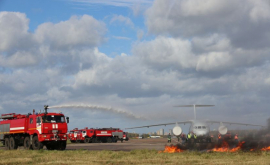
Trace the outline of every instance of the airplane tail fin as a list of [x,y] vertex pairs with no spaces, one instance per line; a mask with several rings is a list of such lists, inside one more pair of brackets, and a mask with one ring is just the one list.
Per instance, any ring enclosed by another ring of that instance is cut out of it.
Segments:
[[194,118],[196,121],[196,107],[210,107],[215,105],[198,105],[195,104],[191,105],[178,105],[173,107],[194,107]]

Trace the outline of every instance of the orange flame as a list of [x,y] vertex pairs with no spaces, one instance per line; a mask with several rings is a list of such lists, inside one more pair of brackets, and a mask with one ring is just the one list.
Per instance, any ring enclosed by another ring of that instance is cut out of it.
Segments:
[[211,150],[207,150],[209,151],[220,152],[235,152],[241,149],[242,145],[246,142],[242,141],[244,142],[239,142],[237,147],[230,149],[228,143],[227,142],[223,142],[221,147],[219,148],[217,148],[217,147]]
[[266,147],[265,147],[260,150],[262,151],[270,151],[270,146]]
[[165,150],[163,151],[159,151],[159,153],[176,153],[183,152],[183,150],[182,150],[176,146],[170,145],[172,146],[165,146]]

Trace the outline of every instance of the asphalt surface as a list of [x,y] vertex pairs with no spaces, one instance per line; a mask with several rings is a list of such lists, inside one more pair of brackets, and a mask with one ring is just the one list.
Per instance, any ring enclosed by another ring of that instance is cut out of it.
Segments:
[[157,138],[155,139],[132,139],[128,141],[124,141],[123,143],[119,142],[115,143],[74,143],[68,144],[66,149],[69,150],[85,149],[88,150],[102,150],[121,151],[129,151],[139,149],[149,149],[160,150],[164,150],[165,146],[165,145],[176,144],[177,144],[176,139],[172,139],[172,143],[167,143],[167,138]]
[[[77,150],[81,149],[90,150],[102,150],[121,151],[129,151],[139,149],[149,149],[160,150],[164,150],[165,146],[165,145],[176,144],[177,144],[177,139],[172,139],[172,143],[167,143],[167,138],[160,138],[152,139],[148,138],[146,139],[131,139],[128,141],[124,141],[122,144],[119,140],[117,143],[75,143],[67,144],[66,150]],[[5,150],[5,147],[1,145],[0,150]],[[21,147],[18,147],[19,150],[24,150],[23,146],[19,146]],[[46,149],[45,145],[43,149],[45,149],[46,151]]]

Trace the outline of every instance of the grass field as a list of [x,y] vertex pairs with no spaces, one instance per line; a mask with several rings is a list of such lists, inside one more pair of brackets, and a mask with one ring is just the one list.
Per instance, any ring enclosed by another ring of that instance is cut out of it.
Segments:
[[0,164],[11,164],[9,165],[18,164],[57,164],[61,165],[70,164],[74,164],[78,165],[83,164],[108,164],[113,165],[148,164],[180,164],[191,165],[198,164],[202,165],[207,164],[207,165],[226,164],[243,164],[270,165],[270,152],[254,152],[218,153],[196,152],[167,153],[159,153],[155,150],[136,150],[128,152],[118,151],[99,151],[77,150],[55,151],[41,150],[37,151],[29,150],[0,150]]

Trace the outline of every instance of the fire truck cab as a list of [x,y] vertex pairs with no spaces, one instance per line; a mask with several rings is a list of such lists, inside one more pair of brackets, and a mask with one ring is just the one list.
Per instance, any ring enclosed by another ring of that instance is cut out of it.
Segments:
[[123,140],[128,141],[129,140],[128,133],[129,132],[123,132]]
[[47,104],[44,108],[44,113],[35,113],[35,110],[33,110],[33,114],[29,113],[25,115],[18,114],[12,113],[6,114],[2,114],[0,118],[3,121],[0,121],[0,139],[4,146],[5,145],[6,149],[16,149],[20,146],[24,146],[25,149],[32,149],[37,150],[42,149],[45,144],[48,150],[54,150],[52,149],[63,150],[66,148],[67,135],[66,134],[68,129],[67,124],[69,121],[69,117],[65,118],[65,116],[61,113],[48,113],[47,111],[48,107]]

